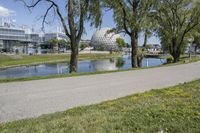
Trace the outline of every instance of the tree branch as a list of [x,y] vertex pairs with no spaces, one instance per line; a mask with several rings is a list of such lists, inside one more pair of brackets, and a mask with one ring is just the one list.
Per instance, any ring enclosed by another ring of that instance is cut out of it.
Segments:
[[120,4],[123,14],[123,25],[124,29],[129,36],[131,36],[131,33],[128,29],[126,21],[126,17],[127,17],[125,9],[123,6],[123,5],[120,1],[119,5]]
[[53,1],[51,0],[46,0],[47,2],[51,2],[52,4],[56,9],[56,11],[60,19],[64,29],[66,35],[70,38],[72,36],[70,35],[68,30],[64,19],[57,4]]
[[46,19],[46,18],[48,14],[51,9],[52,7],[53,9],[53,5],[51,5],[46,11],[46,12],[43,17],[42,26],[42,31],[44,31],[44,27],[46,27],[43,25],[47,24]]
[[60,19],[64,29],[65,33],[69,38],[70,36],[70,35],[67,28],[65,21],[63,17],[57,4],[52,0],[37,0],[35,3],[33,0],[31,5],[29,5],[24,1],[26,0],[18,0],[16,1],[20,1],[24,3],[25,7],[26,7],[30,10],[32,8],[36,7],[40,2],[45,1],[51,3],[51,5],[46,11],[44,16],[42,17],[44,17],[43,20],[42,25],[42,29],[44,29],[44,25],[46,22],[46,18],[50,10],[54,7],[56,10],[56,12]]

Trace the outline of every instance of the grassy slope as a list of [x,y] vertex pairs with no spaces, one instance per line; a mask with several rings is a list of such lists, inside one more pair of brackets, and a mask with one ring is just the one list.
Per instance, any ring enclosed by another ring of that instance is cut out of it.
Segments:
[[0,79],[0,83],[4,83],[15,82],[21,82],[25,81],[38,80],[46,79],[57,78],[65,78],[69,77],[82,76],[90,75],[103,74],[107,73],[120,72],[125,71],[138,70],[137,67],[136,69],[120,70],[105,71],[89,72],[75,73],[67,74],[57,75],[41,76],[26,77],[16,78],[10,78]]
[[18,121],[13,122],[5,124],[0,124],[0,132],[27,132],[31,133],[40,132],[56,132],[93,133],[106,133],[104,132],[114,133],[119,132],[117,133],[140,132],[150,132],[155,133],[162,130],[165,132],[184,133],[195,133],[200,132],[200,80],[189,83],[165,89],[157,90],[153,90],[149,92],[138,94],[133,95],[115,100],[109,101],[94,105],[75,108],[64,112],[60,112],[48,115],[44,115],[38,118]]
[[[20,57],[22,58],[15,59],[11,57],[4,55],[0,55],[0,68],[3,67],[8,67],[24,65],[38,64],[47,63],[57,62],[68,61],[70,60],[70,55],[66,54],[49,54],[47,55],[37,55],[31,56],[25,55]],[[79,56],[79,60],[84,60],[93,59],[91,60],[102,59],[110,58],[114,57],[119,56],[121,55],[117,53],[115,54],[80,54]]]

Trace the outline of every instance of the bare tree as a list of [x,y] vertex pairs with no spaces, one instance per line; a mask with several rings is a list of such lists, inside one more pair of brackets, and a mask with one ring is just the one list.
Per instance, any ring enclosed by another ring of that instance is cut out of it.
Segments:
[[[86,21],[90,21],[92,26],[98,27],[101,23],[102,14],[101,11],[101,0],[65,0],[66,5],[62,5],[63,7],[62,6],[58,4],[58,0],[16,0],[18,1],[22,1],[27,8],[31,10],[32,9],[37,6],[38,6],[43,2],[47,4],[49,4],[49,6],[44,14],[42,23],[43,27],[47,22],[47,17],[50,12],[53,11],[56,13],[63,27],[64,31],[66,35],[70,40],[70,44],[72,52],[71,51],[70,68],[70,74],[71,72],[75,72],[77,71],[78,51],[79,44],[84,31],[84,24]],[[65,8],[65,13],[61,13],[61,8]]]

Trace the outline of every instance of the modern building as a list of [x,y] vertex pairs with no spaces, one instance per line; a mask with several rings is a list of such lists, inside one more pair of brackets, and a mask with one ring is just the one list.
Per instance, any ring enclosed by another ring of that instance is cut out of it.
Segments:
[[101,29],[96,31],[93,35],[91,41],[91,46],[93,46],[95,50],[117,50],[118,48],[116,41],[117,38],[121,38],[122,37],[118,34],[113,33],[109,33],[107,32],[111,29],[109,28],[103,28]]
[[40,36],[38,35],[40,34],[32,33],[30,34],[25,34],[26,38],[26,40],[33,44],[38,44],[42,41]]
[[20,43],[20,45],[24,45],[25,46],[27,41],[26,38],[25,31],[21,29],[6,27],[0,27],[0,49],[6,52],[12,52],[13,50],[12,48],[19,45]]
[[83,40],[83,38],[80,42],[80,44],[84,43],[85,44],[89,44],[90,45],[91,44],[91,40]]
[[68,40],[68,36],[67,38],[66,34],[57,32],[58,33],[45,33],[44,38],[45,36],[45,42],[46,42],[51,39],[55,39],[62,40],[63,39],[67,41]]
[[[31,50],[32,52],[30,53],[34,53],[39,46],[40,48],[40,44],[44,42],[44,37],[42,37],[38,34],[33,32],[27,33],[25,29],[21,28],[9,27],[4,26],[0,26],[0,51],[7,52],[19,52],[28,54],[30,50],[28,49],[33,49]],[[34,49],[36,50],[33,50]]]
[[67,36],[62,32],[56,32],[54,33],[45,33],[42,39],[43,39],[43,43],[41,43],[41,53],[61,52],[66,52],[67,47],[65,46],[54,45],[52,46],[53,45],[50,46],[47,42],[52,39],[63,40],[65,40],[67,42],[69,40]]
[[149,46],[150,46],[148,50],[151,51],[160,51],[158,52],[162,51],[162,49],[161,45],[157,44],[149,44]]

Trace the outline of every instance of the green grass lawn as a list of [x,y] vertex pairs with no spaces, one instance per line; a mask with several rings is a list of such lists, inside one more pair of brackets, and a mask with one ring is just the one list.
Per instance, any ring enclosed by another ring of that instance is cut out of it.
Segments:
[[[24,65],[29,65],[38,64],[49,63],[60,62],[69,61],[70,59],[70,55],[68,54],[49,54],[45,55],[35,55],[31,56],[27,55],[18,56],[14,57],[15,56],[0,55],[0,68],[7,67],[19,66]],[[104,59],[116,57],[121,56],[121,54],[119,53],[115,53],[113,54],[79,54],[79,60],[93,60]]]
[[66,111],[42,116],[38,118],[29,119],[23,120],[2,124],[0,124],[0,132],[8,132],[12,133],[14,132],[27,133],[45,132],[49,133],[51,132],[60,133],[64,132],[71,133],[138,133],[157,133],[160,131],[175,133],[200,133],[200,79],[192,82],[183,84],[173,87],[158,90],[154,90],[144,93],[132,95],[122,98],[115,100],[109,101],[94,105],[80,107],[71,109]]

